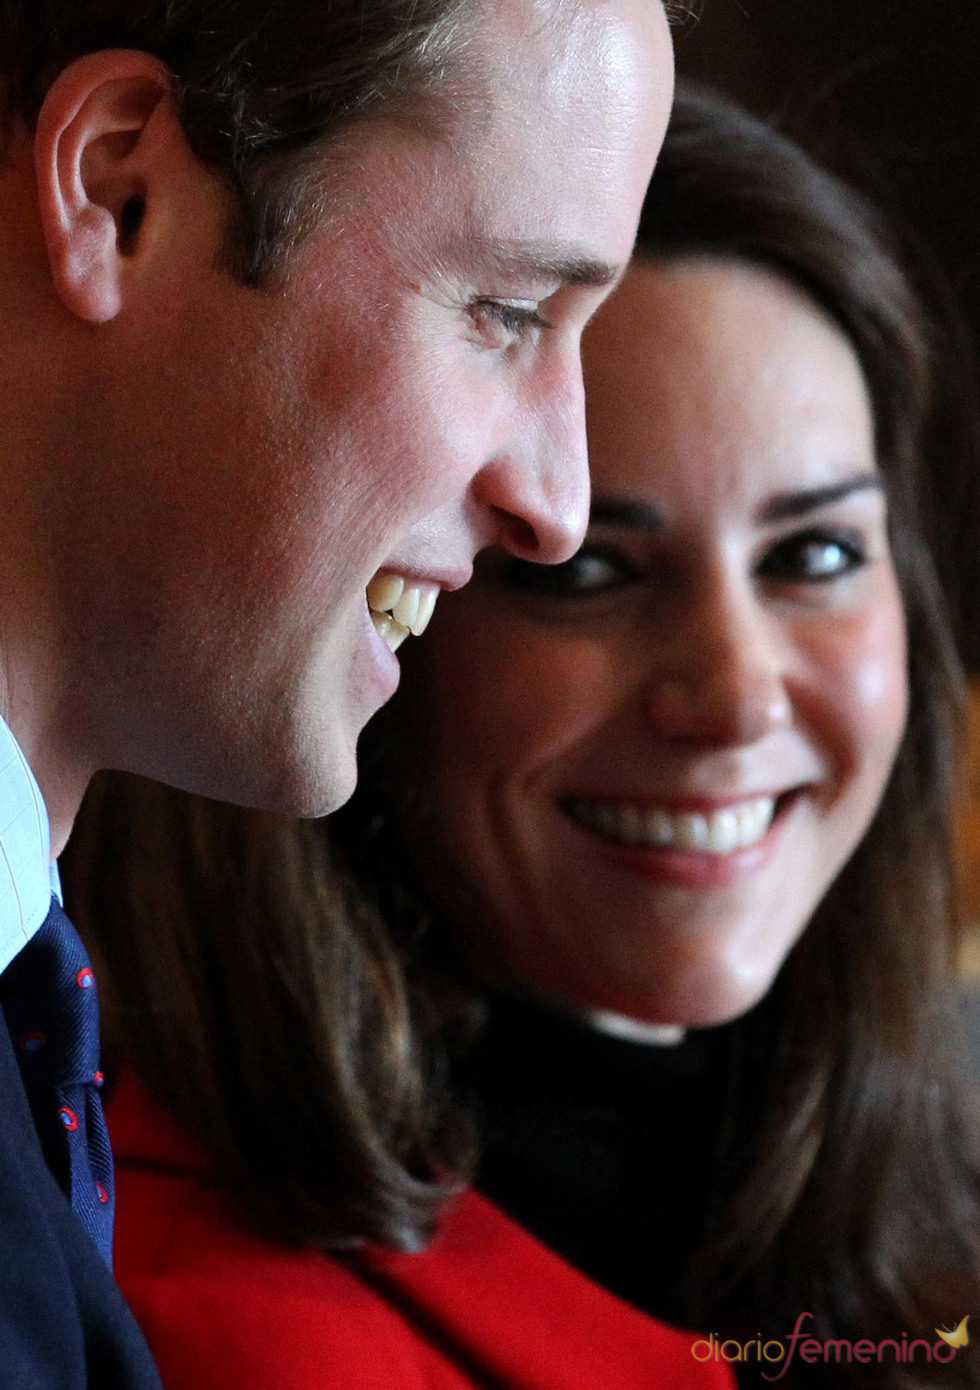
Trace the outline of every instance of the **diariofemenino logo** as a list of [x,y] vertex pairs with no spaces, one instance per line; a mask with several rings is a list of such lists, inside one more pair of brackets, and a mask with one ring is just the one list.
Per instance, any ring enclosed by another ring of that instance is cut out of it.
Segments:
[[797,1354],[804,1363],[883,1363],[934,1362],[945,1364],[955,1359],[959,1349],[967,1346],[969,1341],[967,1330],[968,1314],[953,1331],[936,1328],[939,1339],[933,1343],[924,1338],[910,1338],[903,1332],[900,1339],[885,1339],[876,1343],[868,1339],[828,1339],[821,1342],[800,1328],[803,1321],[814,1316],[807,1311],[798,1316],[793,1332],[785,1339],[762,1341],[761,1336],[745,1343],[732,1340],[721,1341],[716,1333],[692,1343],[692,1355],[698,1362],[719,1361],[758,1364],[762,1370],[762,1378],[768,1381],[777,1381],[784,1377]]

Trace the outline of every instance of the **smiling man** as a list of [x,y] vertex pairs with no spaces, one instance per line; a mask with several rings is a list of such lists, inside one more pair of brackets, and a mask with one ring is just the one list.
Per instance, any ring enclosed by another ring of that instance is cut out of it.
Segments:
[[[0,1359],[5,1387],[154,1384],[153,1371],[95,1249],[110,1253],[111,1174],[94,1079],[91,974],[52,893],[49,852],[61,850],[89,777],[100,766],[134,770],[207,795],[307,816],[335,808],[353,788],[358,730],[398,684],[397,643],[423,628],[438,591],[465,583],[476,551],[495,543],[531,560],[562,560],[579,543],[588,504],[578,336],[628,260],[641,199],[664,131],[671,92],[670,47],[660,0],[335,0],[185,0],[7,0],[0,10],[0,89],[4,118],[0,197],[0,993],[8,1025],[0,1039]],[[45,1168],[17,1064],[21,1062],[44,1147]]]

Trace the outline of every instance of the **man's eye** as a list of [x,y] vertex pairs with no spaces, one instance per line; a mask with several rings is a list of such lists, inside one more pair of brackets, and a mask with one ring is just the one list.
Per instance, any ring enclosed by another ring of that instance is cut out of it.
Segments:
[[470,304],[468,311],[484,342],[492,348],[504,348],[552,325],[541,315],[539,303],[531,301],[480,299]]
[[544,565],[517,559],[510,561],[502,573],[503,582],[509,587],[538,594],[558,597],[597,594],[627,583],[635,577],[635,569],[621,556],[605,548],[584,546],[577,554],[561,564]]
[[859,532],[812,530],[782,540],[767,552],[757,568],[757,572],[761,577],[816,583],[825,582],[851,573],[867,563],[867,552],[864,538]]

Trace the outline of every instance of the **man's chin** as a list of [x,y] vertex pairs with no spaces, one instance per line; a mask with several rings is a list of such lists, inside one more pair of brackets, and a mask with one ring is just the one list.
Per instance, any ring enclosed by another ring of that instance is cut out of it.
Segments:
[[263,773],[262,781],[244,789],[244,795],[223,796],[218,799],[235,800],[281,816],[297,819],[320,818],[338,809],[351,797],[357,782],[356,748],[353,738],[335,736],[315,741],[305,738],[301,747],[282,747],[278,758],[273,754]]
[[301,778],[291,787],[283,787],[282,804],[275,808],[282,814],[303,819],[313,819],[323,817],[337,810],[349,800],[355,789],[357,780],[357,767],[355,750],[352,744],[344,748],[335,748],[307,778]]
[[357,778],[355,766],[350,777],[343,782],[333,785],[316,800],[311,802],[304,808],[295,810],[292,814],[301,819],[316,819],[326,816],[339,809],[349,800],[355,790]]

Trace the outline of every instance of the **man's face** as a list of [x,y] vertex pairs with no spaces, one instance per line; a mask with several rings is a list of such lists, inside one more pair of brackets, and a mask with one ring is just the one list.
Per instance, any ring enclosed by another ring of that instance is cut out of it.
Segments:
[[558,560],[576,548],[588,508],[579,340],[582,328],[629,257],[642,196],[664,133],[672,90],[671,53],[663,12],[657,0],[584,0],[580,5],[504,0],[473,19],[469,32],[472,94],[439,139],[377,121],[354,130],[328,159],[328,212],[294,254],[276,286],[258,291],[237,285],[215,264],[222,216],[182,230],[182,264],[162,273],[94,355],[86,439],[96,441],[103,483],[87,505],[86,544],[118,558],[118,581],[102,601],[83,595],[93,673],[107,675],[97,724],[110,732],[100,758],[209,794],[303,814],[337,806],[354,786],[356,735],[398,683],[397,661],[372,620],[365,591],[378,574],[423,591],[465,583],[478,548],[500,542],[533,559]]

